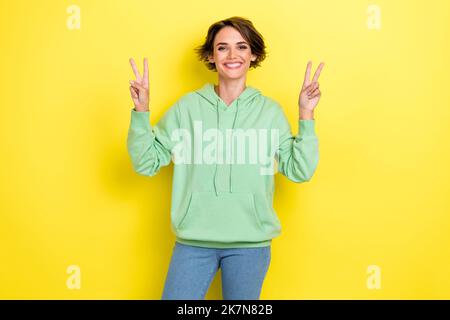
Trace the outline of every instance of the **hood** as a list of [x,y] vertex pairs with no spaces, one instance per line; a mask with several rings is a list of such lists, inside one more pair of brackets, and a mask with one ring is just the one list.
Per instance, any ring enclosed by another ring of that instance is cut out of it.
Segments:
[[[239,109],[246,108],[248,107],[253,98],[261,94],[260,90],[257,89],[251,86],[247,86],[241,94],[228,106],[226,106],[225,102],[218,96],[214,89],[214,83],[207,83],[202,87],[194,92],[202,97],[209,106],[215,110],[217,117],[217,124],[216,129],[219,125],[220,114],[225,111],[234,113],[234,118],[232,128],[234,130],[238,119]],[[233,191],[233,176],[232,171],[233,167],[233,163],[230,163],[229,178],[230,193],[234,192]],[[217,180],[216,182],[218,164],[216,160],[214,175],[214,186],[215,192],[218,197],[219,194],[217,188]],[[234,156],[232,155],[231,159],[234,159]],[[233,151],[234,148],[230,149]],[[218,140],[216,138],[216,143]],[[233,142],[233,139],[230,140]]]
[[241,94],[234,100],[230,106],[226,106],[222,99],[218,96],[214,89],[214,83],[206,83],[204,86],[194,91],[201,96],[216,108],[219,100],[224,104],[218,107],[223,110],[228,108],[232,108],[235,103],[236,105],[238,101],[240,105],[241,107],[246,105],[248,101],[250,101],[254,96],[261,95],[261,91],[251,86],[247,86]]

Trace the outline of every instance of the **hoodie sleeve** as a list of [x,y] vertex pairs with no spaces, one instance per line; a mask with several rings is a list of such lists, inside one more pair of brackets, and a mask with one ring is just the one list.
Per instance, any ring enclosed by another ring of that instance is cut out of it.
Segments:
[[278,151],[276,152],[278,163],[278,170],[290,180],[298,183],[308,181],[312,178],[317,166],[319,158],[318,139],[315,133],[315,120],[298,120],[298,132],[294,137],[291,133],[291,129],[288,120],[280,107],[281,112],[278,118],[279,142]]
[[173,130],[179,128],[180,119],[179,116],[178,101],[167,111],[156,125],[152,127],[149,120],[150,115],[150,111],[144,112],[139,112],[131,108],[131,118],[127,140],[127,148],[132,164],[134,170],[141,175],[150,176],[154,176],[162,166],[167,166],[171,160],[171,152],[173,145],[171,138],[171,134]]

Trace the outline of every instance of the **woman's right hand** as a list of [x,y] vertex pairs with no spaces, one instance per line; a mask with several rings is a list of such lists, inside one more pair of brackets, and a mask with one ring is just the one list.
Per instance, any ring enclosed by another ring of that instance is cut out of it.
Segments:
[[142,78],[141,76],[133,59],[134,58],[130,58],[130,63],[134,73],[136,77],[136,80],[130,80],[130,87],[129,87],[131,95],[136,111],[142,112],[149,111],[149,86],[148,67],[148,63],[147,58],[144,58],[144,72]]

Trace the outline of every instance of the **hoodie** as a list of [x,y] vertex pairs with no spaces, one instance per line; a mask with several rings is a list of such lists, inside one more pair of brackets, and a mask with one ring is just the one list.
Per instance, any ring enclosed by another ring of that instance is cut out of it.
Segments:
[[298,120],[298,130],[296,135],[292,135],[290,126],[281,106],[277,101],[262,94],[260,90],[249,85],[229,106],[216,94],[213,83],[206,83],[201,88],[184,94],[169,108],[156,125],[152,126],[149,121],[150,111],[138,112],[132,109],[127,141],[127,148],[134,171],[145,176],[153,176],[172,161],[174,166],[170,215],[170,227],[178,242],[189,245],[212,248],[239,248],[268,246],[281,232],[281,223],[273,207],[274,175],[279,172],[292,181],[298,183],[309,181],[315,172],[319,160],[318,141],[315,131],[315,120]]

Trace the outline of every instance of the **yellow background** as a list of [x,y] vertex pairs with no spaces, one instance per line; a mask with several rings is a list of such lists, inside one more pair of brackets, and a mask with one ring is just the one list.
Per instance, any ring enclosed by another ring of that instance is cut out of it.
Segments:
[[[310,183],[296,184],[277,174],[275,206],[282,223],[282,235],[273,240],[271,263],[260,299],[450,299],[450,199],[450,157],[449,22],[450,3],[445,0],[426,1],[235,1],[220,2],[202,1],[1,1],[0,122],[1,137],[0,180],[0,299],[160,299],[174,242],[169,223],[173,163],[151,178],[136,175],[127,154],[126,139],[132,105],[127,82],[134,77],[127,59],[134,57],[141,71],[143,56],[149,58],[151,123],[155,125],[169,106],[185,93],[217,79],[217,74],[207,70],[197,59],[192,49],[203,41],[208,27],[215,21],[236,15],[250,18],[266,40],[268,55],[261,68],[249,71],[247,82],[281,103],[295,133],[297,129],[297,100],[307,61],[312,59],[314,71],[322,60],[326,63],[319,80],[322,97],[315,114],[320,150],[319,167]],[[80,266],[82,288],[71,290],[66,286],[68,265]],[[381,10],[381,30],[368,29],[368,6],[375,3]],[[67,8],[74,3],[81,9],[81,29],[69,30]],[[370,264],[381,269],[381,289],[369,289],[366,283]],[[206,299],[221,299],[220,271],[213,281]]]

